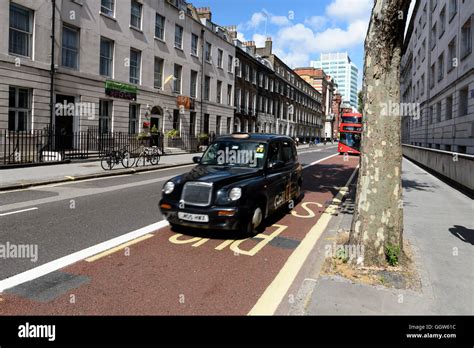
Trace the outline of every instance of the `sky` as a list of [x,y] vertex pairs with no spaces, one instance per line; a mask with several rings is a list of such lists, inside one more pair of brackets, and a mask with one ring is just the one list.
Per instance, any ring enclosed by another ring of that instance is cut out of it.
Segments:
[[339,52],[348,52],[350,57],[359,69],[359,87],[361,86],[363,66],[364,43],[373,4],[373,0],[189,0],[196,7],[211,7],[212,21],[221,26],[236,25],[239,33],[239,38],[243,41],[255,41],[257,46],[263,46],[266,36],[272,37],[274,52],[291,68],[309,66],[311,60],[319,60],[320,53]]

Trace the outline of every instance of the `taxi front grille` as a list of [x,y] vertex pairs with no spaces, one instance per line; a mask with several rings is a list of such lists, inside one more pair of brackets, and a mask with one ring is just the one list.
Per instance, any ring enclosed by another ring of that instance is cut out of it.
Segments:
[[211,202],[212,192],[212,183],[198,182],[187,182],[184,186],[181,199],[184,203],[197,206],[209,206]]

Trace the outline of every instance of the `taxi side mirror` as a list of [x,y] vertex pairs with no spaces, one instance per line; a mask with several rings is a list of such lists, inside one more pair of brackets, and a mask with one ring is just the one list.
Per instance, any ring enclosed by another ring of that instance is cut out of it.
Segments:
[[197,164],[200,163],[201,159],[201,157],[199,156],[194,156],[192,159],[193,162]]

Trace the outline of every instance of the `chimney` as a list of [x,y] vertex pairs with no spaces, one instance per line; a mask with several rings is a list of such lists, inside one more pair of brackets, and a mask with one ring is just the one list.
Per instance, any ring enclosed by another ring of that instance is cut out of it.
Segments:
[[267,37],[265,43],[265,52],[266,52],[268,56],[272,54],[272,39],[271,37]]
[[237,27],[235,25],[231,25],[229,26],[225,26],[224,29],[226,29],[229,34],[231,39],[237,39]]
[[243,42],[243,45],[247,47],[253,55],[256,53],[256,46],[255,41],[246,41],[248,42]]
[[212,15],[210,7],[202,7],[196,9],[198,15],[200,19],[205,19],[209,21],[212,21]]

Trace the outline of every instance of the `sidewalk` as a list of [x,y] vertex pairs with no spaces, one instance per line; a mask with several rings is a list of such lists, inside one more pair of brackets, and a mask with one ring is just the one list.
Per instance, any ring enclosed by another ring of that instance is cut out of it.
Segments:
[[347,279],[337,276],[321,276],[320,272],[324,261],[324,245],[333,243],[336,232],[340,229],[350,229],[353,210],[353,196],[346,200],[338,216],[334,217],[290,289],[296,295],[294,303],[290,305],[282,303],[276,314],[314,315],[474,315],[474,221],[473,217],[474,205],[472,200],[405,159],[403,163],[404,211],[404,239],[408,240],[414,255],[415,265],[421,280],[421,291],[393,289],[382,286],[373,286],[354,283]]
[[[141,166],[125,169],[121,165],[117,166],[111,171],[106,171],[101,168],[100,161],[84,162],[73,162],[65,164],[52,164],[41,166],[35,166],[0,170],[0,191],[25,188],[35,186],[70,181],[74,181],[102,177],[119,175],[152,170],[161,169],[183,165],[192,164],[192,158],[196,156],[201,156],[203,153],[188,153],[184,154],[175,154],[162,156],[158,165]],[[304,152],[310,149],[308,144],[298,145],[298,151]],[[323,144],[317,144],[316,147],[323,147]]]
[[0,170],[0,191],[23,188],[45,184],[55,183],[76,180],[81,180],[99,177],[111,176],[159,169],[189,164],[192,164],[192,157],[202,155],[199,153],[186,154],[181,154],[162,156],[158,165],[153,165],[141,166],[125,169],[120,165],[111,170],[103,170],[99,161],[87,162],[73,162],[66,164],[61,164],[7,169]]

